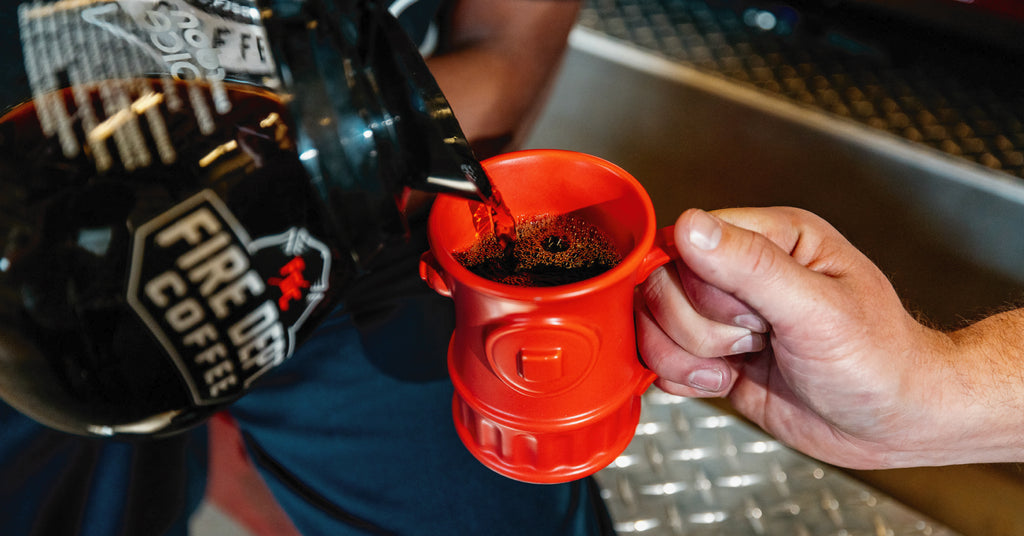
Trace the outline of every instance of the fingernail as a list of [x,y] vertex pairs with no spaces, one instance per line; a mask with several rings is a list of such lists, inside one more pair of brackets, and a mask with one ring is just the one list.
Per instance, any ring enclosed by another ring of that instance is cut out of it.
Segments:
[[745,328],[757,333],[763,333],[768,331],[768,325],[766,321],[758,315],[751,313],[737,315],[733,320],[733,324],[736,326]]
[[722,372],[716,369],[699,369],[692,372],[687,379],[687,383],[693,388],[708,392],[718,392],[723,388],[724,382],[724,376]]
[[753,352],[762,350],[764,347],[764,340],[762,335],[755,333],[751,333],[735,341],[730,350],[731,354],[739,354]]
[[689,241],[696,247],[703,250],[714,250],[718,245],[722,236],[722,231],[720,223],[718,219],[703,211],[697,211],[692,219],[689,235]]

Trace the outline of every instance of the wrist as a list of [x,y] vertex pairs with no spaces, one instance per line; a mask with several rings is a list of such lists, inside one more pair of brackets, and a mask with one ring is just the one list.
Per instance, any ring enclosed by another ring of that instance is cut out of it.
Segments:
[[919,405],[916,430],[921,439],[916,445],[916,451],[905,453],[913,459],[906,465],[949,465],[953,464],[1024,461],[1024,360],[1017,358],[1024,347],[1024,315],[1013,312],[994,316],[962,329],[949,333],[933,331],[928,351],[923,352],[912,372],[916,395],[914,403]]

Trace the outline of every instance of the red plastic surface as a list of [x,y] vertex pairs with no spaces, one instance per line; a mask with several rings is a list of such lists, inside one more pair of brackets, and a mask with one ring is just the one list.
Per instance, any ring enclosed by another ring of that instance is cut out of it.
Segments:
[[503,475],[528,482],[553,483],[582,478],[610,464],[632,440],[640,410],[640,397],[655,377],[637,358],[632,300],[635,285],[675,254],[667,242],[671,231],[658,238],[653,206],[642,186],[624,170],[596,157],[568,151],[538,150],[506,154],[484,161],[485,170],[516,218],[574,213],[607,232],[623,257],[618,266],[596,277],[558,287],[518,287],[497,283],[473,274],[455,260],[451,253],[465,249],[479,238],[472,216],[480,204],[459,198],[438,196],[429,219],[430,252],[424,255],[420,268],[421,276],[436,291],[456,301],[456,326],[449,348],[449,368],[456,392],[452,407],[456,427],[467,448],[484,464]]

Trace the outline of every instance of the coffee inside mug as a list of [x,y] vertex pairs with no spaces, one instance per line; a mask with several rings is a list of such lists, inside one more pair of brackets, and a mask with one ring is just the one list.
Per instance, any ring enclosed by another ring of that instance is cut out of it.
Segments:
[[[607,251],[611,251],[618,257],[607,270],[594,272],[591,277],[622,270],[633,270],[647,251],[637,247],[653,240],[653,209],[638,182],[614,165],[593,157],[556,151],[544,151],[544,158],[537,158],[532,151],[525,151],[520,155],[504,159],[496,165],[491,163],[490,171],[518,225],[527,231],[538,222],[554,222],[555,226],[584,227],[569,242],[583,240],[593,242],[593,233],[601,236],[596,247],[599,251],[589,253],[602,261],[607,260]],[[431,238],[438,252],[443,252],[438,260],[449,273],[461,274],[468,270],[465,255],[493,237],[486,221],[486,208],[482,203],[458,202],[454,203],[439,203],[433,208]],[[527,240],[541,241],[549,237],[559,238],[559,232],[547,233],[541,232],[536,236],[525,236]],[[514,169],[519,167],[530,170],[524,173],[505,173],[502,168]],[[503,284],[478,273],[473,274],[492,283]],[[534,249],[544,249],[543,243],[533,245]],[[543,286],[525,284],[541,291]],[[581,281],[570,281],[561,284],[574,284]]]
[[526,287],[543,287],[569,284],[600,275],[618,264],[622,256],[609,237],[601,228],[580,217],[571,214],[518,219],[515,238],[495,233],[485,233],[469,249],[453,253],[457,261],[472,272],[487,279],[504,284]]

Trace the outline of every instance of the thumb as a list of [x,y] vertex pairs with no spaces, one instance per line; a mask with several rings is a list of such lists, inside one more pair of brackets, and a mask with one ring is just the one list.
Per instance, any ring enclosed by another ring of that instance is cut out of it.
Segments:
[[688,210],[678,218],[675,228],[676,245],[684,262],[696,276],[708,284],[746,303],[773,325],[789,315],[796,315],[819,297],[830,279],[818,271],[832,270],[837,259],[828,257],[828,253],[838,251],[829,241],[837,238],[845,244],[845,240],[825,222],[808,212],[782,207],[756,209],[731,209],[715,212],[719,217],[697,209]]

